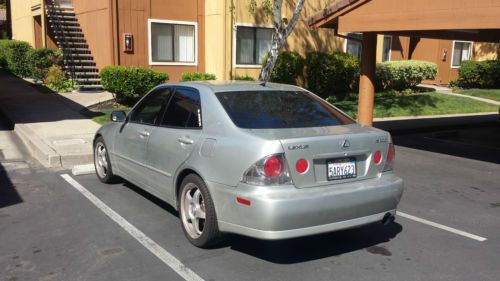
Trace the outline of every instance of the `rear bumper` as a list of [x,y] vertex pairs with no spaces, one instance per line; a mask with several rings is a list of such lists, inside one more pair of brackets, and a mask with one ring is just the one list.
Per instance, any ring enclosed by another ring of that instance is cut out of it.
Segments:
[[[221,231],[235,233],[256,238],[273,240],[305,236],[355,227],[383,220],[383,216],[387,213],[394,215],[403,191],[403,181],[392,173],[385,173],[377,178],[356,182],[311,188],[298,189],[293,186],[261,187],[241,184],[236,187],[231,187],[211,182],[207,182],[214,201]],[[237,196],[251,201],[251,205],[247,206],[236,202]]]

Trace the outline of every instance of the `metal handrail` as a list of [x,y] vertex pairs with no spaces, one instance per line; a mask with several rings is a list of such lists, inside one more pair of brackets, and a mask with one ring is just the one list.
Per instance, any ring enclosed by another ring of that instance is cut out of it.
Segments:
[[[75,81],[76,77],[75,62],[73,53],[71,48],[67,48],[70,46],[68,39],[66,37],[66,33],[60,20],[62,17],[60,19],[56,17],[58,11],[60,15],[63,15],[62,10],[60,4],[57,0],[46,0],[47,13],[49,13],[52,22],[56,28],[53,30],[54,34],[58,36],[57,40],[62,39],[61,41],[64,41],[66,48],[61,47],[63,46],[58,46],[61,50],[63,54],[63,59],[64,63],[69,71],[71,83],[73,88]],[[70,62],[68,68],[68,61]],[[56,32],[57,29],[60,32]]]

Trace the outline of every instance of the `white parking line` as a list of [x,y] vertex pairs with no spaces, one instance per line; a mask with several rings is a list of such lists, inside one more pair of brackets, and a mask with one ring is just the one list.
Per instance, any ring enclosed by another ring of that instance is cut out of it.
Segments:
[[75,180],[67,174],[62,174],[61,177],[65,180],[94,204],[94,205],[108,216],[146,248],[183,278],[188,281],[203,281],[203,279],[190,269],[187,267],[171,254],[155,242],[113,210],[104,203]]
[[443,225],[430,221],[411,215],[398,211],[397,210],[397,215],[402,217],[416,221],[425,224],[441,229],[447,231],[451,232],[455,234],[459,235],[475,240],[482,242],[487,240],[488,239],[480,236],[479,236],[463,231]]

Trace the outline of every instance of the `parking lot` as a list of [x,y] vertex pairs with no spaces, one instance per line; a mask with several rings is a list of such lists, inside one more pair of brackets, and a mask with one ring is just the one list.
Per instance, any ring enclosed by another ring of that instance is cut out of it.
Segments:
[[500,280],[500,146],[495,141],[499,135],[497,123],[482,127],[451,131],[423,132],[394,136],[397,148],[395,172],[405,180],[405,190],[395,223],[385,227],[377,224],[323,235],[274,242],[264,241],[233,235],[215,249],[204,250],[196,248],[185,239],[175,210],[129,183],[106,185],[99,182],[94,175],[60,177],[70,172],[48,170],[35,166],[30,167],[5,165],[0,175],[0,280],[292,280]]

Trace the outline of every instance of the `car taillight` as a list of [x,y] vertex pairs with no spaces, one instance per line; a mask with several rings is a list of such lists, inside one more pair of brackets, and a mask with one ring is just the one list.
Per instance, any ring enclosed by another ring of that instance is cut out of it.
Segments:
[[307,172],[308,168],[308,161],[304,159],[301,159],[297,161],[296,165],[296,169],[298,173],[302,174],[306,172]]
[[386,162],[383,170],[384,172],[386,171],[390,171],[393,169],[393,165],[395,157],[395,148],[393,144],[391,142],[388,149]]
[[262,186],[267,185],[279,185],[290,184],[292,183],[289,170],[285,160],[284,154],[276,154],[265,157],[254,164],[245,172],[242,178],[242,182],[253,185],[258,185]]
[[282,159],[281,159],[276,156],[271,156],[266,159],[264,165],[264,175],[267,177],[274,177],[278,176],[282,173],[284,164]]
[[382,157],[382,153],[380,151],[376,151],[373,158],[374,163],[378,165],[379,164],[381,163]]

